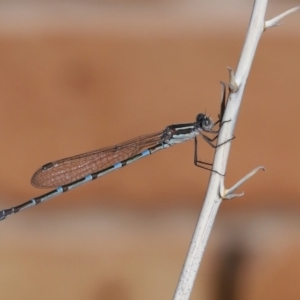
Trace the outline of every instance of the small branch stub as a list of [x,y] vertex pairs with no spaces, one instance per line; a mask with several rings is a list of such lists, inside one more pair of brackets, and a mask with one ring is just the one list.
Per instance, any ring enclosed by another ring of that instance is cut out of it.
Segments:
[[261,166],[258,167],[254,169],[237,182],[237,183],[230,188],[229,189],[225,189],[223,185],[223,188],[221,185],[220,190],[220,196],[221,196],[223,200],[228,200],[232,199],[236,197],[239,197],[244,195],[244,193],[238,194],[233,194],[234,191],[238,188],[245,182],[251,178],[253,176],[260,170],[261,170],[265,171],[265,167]]
[[278,26],[280,25],[279,21],[281,20],[288,15],[289,15],[299,10],[300,10],[300,6],[297,6],[271,19],[272,20],[265,21],[264,30],[265,30],[271,27]]
[[228,84],[230,92],[233,93],[237,92],[239,88],[239,87],[235,80],[235,75],[233,69],[231,67],[227,67],[227,68],[229,71],[229,84]]

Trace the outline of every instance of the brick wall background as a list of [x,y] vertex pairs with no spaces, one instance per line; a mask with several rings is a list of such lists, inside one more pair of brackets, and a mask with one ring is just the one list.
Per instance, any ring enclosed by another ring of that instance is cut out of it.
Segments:
[[[99,1],[79,2],[17,2],[0,3],[0,128],[1,146],[0,199],[3,210],[46,192],[30,186],[30,179],[35,170],[47,162],[114,144],[140,135],[157,131],[172,123],[193,122],[197,113],[207,111],[216,121],[219,108],[220,80],[228,81],[227,66],[236,67],[252,8],[252,1],[230,1],[224,6],[223,2],[185,1],[131,1],[127,3]],[[3,299],[171,299],[174,291],[204,197],[209,173],[193,166],[193,143],[190,142],[159,153],[7,220],[0,223],[0,286]],[[300,46],[299,13],[285,19],[283,26],[267,30],[260,42],[247,86],[229,161],[226,183],[229,187],[251,169],[263,164],[268,172],[258,174],[243,186],[244,197],[223,203],[198,276],[192,299],[300,299],[299,182],[299,99]],[[293,1],[270,1],[267,15],[268,19],[295,5]],[[200,147],[201,158],[212,159],[212,151],[203,142]]]

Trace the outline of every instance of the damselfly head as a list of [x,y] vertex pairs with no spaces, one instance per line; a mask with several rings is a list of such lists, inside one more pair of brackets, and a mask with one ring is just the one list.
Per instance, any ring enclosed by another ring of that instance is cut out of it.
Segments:
[[199,126],[199,127],[205,131],[210,131],[214,126],[213,120],[205,114],[201,113],[199,114],[198,114],[196,118],[196,122]]

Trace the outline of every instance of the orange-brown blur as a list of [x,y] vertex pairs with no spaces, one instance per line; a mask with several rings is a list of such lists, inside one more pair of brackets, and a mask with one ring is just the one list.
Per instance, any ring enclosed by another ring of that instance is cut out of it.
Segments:
[[[21,4],[2,5],[0,22],[0,160],[0,209],[8,208],[47,192],[30,187],[30,176],[42,165],[50,161],[107,146],[141,135],[161,130],[167,125],[194,121],[198,113],[205,112],[217,120],[221,88],[219,81],[228,81],[227,66],[236,67],[243,44],[252,7],[252,1],[207,4],[203,1],[148,1],[110,4],[96,1],[34,4],[30,2]],[[36,207],[17,214],[0,223],[0,299],[144,300],[172,298],[205,194],[209,172],[193,166],[193,141],[160,152]],[[299,12],[285,19],[282,26],[267,30],[262,36],[248,80],[233,142],[225,181],[228,188],[257,165],[265,165],[267,172],[259,172],[240,189],[246,196],[222,203],[197,279],[191,299],[226,300],[286,299],[295,300],[300,298],[300,186],[299,182],[300,124],[300,34]],[[296,4],[292,1],[270,2],[267,17],[271,18]],[[212,151],[204,141],[200,141],[199,152],[201,159],[212,160]]]

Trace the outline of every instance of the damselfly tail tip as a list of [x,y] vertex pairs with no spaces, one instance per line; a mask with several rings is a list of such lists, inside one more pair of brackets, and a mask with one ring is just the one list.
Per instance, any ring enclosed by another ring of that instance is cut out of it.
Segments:
[[0,212],[0,221],[4,220],[6,217],[5,211],[3,210],[1,211]]

